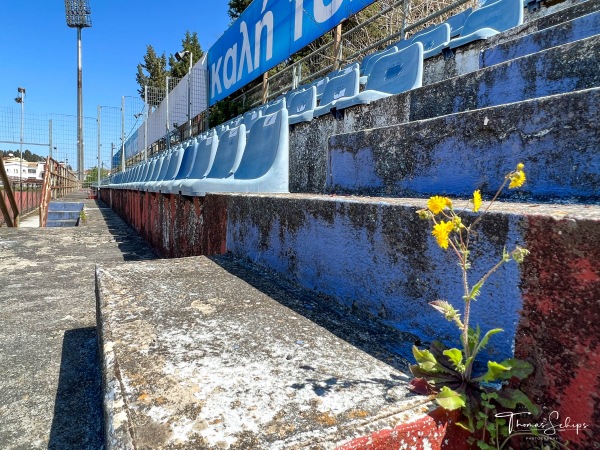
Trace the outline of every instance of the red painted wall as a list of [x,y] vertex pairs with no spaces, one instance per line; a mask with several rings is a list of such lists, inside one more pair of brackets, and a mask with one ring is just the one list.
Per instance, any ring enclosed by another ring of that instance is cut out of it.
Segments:
[[[589,220],[566,220],[554,221],[548,218],[529,217],[525,234],[528,248],[531,252],[523,266],[522,277],[523,308],[516,338],[516,356],[532,362],[536,369],[534,376],[526,382],[525,389],[532,399],[541,407],[543,419],[551,419],[554,425],[568,425],[567,429],[557,433],[563,441],[568,440],[571,444],[568,448],[590,448],[591,443],[600,441],[600,229],[597,222]],[[575,424],[586,425],[585,429],[573,430]]]
[[108,205],[129,224],[163,257],[178,257],[219,254],[226,253],[227,197],[218,195],[208,195],[204,197],[188,197],[176,195],[124,190],[116,190],[102,189],[100,195],[101,200]]

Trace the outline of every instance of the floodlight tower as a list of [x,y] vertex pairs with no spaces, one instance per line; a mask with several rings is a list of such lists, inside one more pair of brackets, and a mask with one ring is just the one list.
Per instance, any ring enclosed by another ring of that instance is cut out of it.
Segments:
[[84,153],[83,130],[83,110],[82,87],[81,36],[82,28],[92,26],[91,17],[91,10],[89,4],[89,0],[65,0],[65,8],[67,25],[72,28],[77,28],[77,171],[80,182],[84,181]]

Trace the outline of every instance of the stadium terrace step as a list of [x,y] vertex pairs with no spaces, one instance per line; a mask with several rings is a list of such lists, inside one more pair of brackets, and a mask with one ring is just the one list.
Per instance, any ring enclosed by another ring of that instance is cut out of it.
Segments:
[[[456,113],[525,100],[600,86],[600,73],[597,69],[597,60],[600,53],[600,35],[556,47],[447,80],[397,95],[378,100],[368,105],[355,106],[344,110],[336,117],[327,115],[308,123],[298,124],[290,130],[290,192],[325,192],[327,155],[324,151],[330,136],[375,128],[379,128]],[[547,111],[551,117],[555,111]]]
[[540,15],[543,10],[545,15],[539,16],[534,14],[530,17],[530,21],[484,40],[476,41],[454,50],[452,57],[441,55],[425,60],[423,74],[423,86],[475,71],[480,68],[480,53],[486,50],[516,39],[593,12],[600,11],[600,2],[596,0],[587,1],[564,7],[554,12],[549,12],[550,8],[542,8]]
[[103,373],[106,449],[151,448],[155,450],[171,448],[259,449],[339,448],[366,448],[353,444],[388,433],[396,448],[440,448],[445,431],[428,414],[432,407],[427,397],[411,395],[406,386],[410,378],[400,368],[406,364],[401,358],[377,345],[383,336],[399,346],[411,346],[410,335],[377,328],[374,321],[353,320],[340,309],[319,305],[316,296],[287,286],[273,278],[240,265],[228,258],[195,257],[175,260],[100,266],[96,270],[98,325]]
[[600,12],[594,12],[584,16],[565,22],[499,45],[485,50],[480,55],[480,67],[483,68],[548,49],[557,46],[577,41],[600,34]]
[[404,196],[428,196],[442,193],[469,197],[475,189],[492,196],[496,188],[495,180],[500,180],[520,162],[524,163],[530,176],[524,188],[510,193],[510,197],[522,200],[533,199],[540,201],[600,202],[600,167],[591,161],[597,157],[600,146],[600,136],[597,131],[600,126],[600,88],[552,96],[377,129],[332,136],[327,158],[329,178],[327,184],[330,192],[367,195]]

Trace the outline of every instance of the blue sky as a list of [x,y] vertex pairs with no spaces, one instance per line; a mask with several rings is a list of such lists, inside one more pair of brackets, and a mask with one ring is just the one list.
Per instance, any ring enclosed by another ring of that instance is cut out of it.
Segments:
[[[180,0],[176,2],[128,0],[90,0],[92,15],[92,27],[83,29],[82,49],[84,117],[96,118],[98,105],[120,107],[122,96],[137,96],[136,65],[142,62],[148,43],[159,53],[173,54],[181,49],[181,41],[186,31],[197,32],[203,50],[207,51],[226,29],[230,22],[227,12],[227,0]],[[7,0],[0,7],[0,124],[8,108],[20,111],[15,101],[18,85],[26,88],[25,109],[26,113],[77,115],[77,31],[66,26],[64,0]],[[84,132],[85,136],[96,132],[92,129]],[[0,148],[8,148],[3,143]]]

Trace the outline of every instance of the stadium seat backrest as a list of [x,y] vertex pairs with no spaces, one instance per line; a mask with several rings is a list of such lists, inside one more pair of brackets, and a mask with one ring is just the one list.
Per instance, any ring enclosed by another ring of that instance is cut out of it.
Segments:
[[359,72],[356,68],[346,74],[335,77],[329,80],[326,86],[321,99],[321,106],[326,105],[342,98],[356,95],[359,90]]
[[292,99],[288,107],[288,111],[289,115],[294,115],[303,113],[303,112],[311,110],[315,108],[317,104],[317,99],[316,86],[311,86],[310,88],[304,91],[297,93]]
[[523,23],[523,7],[522,0],[500,0],[473,11],[466,19],[463,28],[461,32],[461,36],[465,36],[478,30],[485,28],[489,28],[498,32],[502,32],[519,25]]
[[285,98],[282,98],[272,103],[267,105],[263,110],[262,116],[263,115],[267,115],[272,114],[286,108],[286,102]]
[[[232,174],[236,169],[242,156],[246,142],[246,127],[242,123],[239,127],[233,128],[224,133],[219,139],[217,150],[213,163],[207,178],[226,178]],[[254,122],[258,121],[258,117]]]
[[450,40],[450,25],[446,23],[441,24],[432,28],[426,32],[413,36],[410,40],[410,43],[420,42],[423,46],[423,57],[426,58],[434,56],[442,52],[442,49],[446,47]]
[[263,117],[255,122],[249,133],[245,149],[238,168],[234,174],[234,179],[255,179],[265,175],[288,148],[288,115],[286,109],[282,109],[274,113]]
[[462,33],[462,30],[467,17],[471,14],[473,8],[469,8],[449,18],[444,22],[449,24],[451,29],[450,34],[451,37],[454,37]]
[[198,148],[199,144],[198,145],[199,140],[203,140],[197,137],[187,142],[183,154],[179,168],[174,178],[176,180],[178,180],[186,178],[191,169],[196,156],[196,152]]
[[374,66],[371,74],[366,84],[365,91],[373,90],[393,94],[398,94],[421,86],[422,82],[423,64],[423,46],[421,42],[416,42],[408,47],[395,53],[380,58]]
[[360,74],[365,76],[369,76],[371,72],[373,66],[378,59],[382,57],[395,52],[398,50],[394,45],[386,49],[369,54],[364,57],[360,65]]
[[243,115],[243,123],[245,126],[246,130],[249,130],[252,126],[253,123],[260,117],[260,113],[259,108],[256,108],[252,110],[247,112]]
[[191,179],[199,179],[205,177],[210,170],[215,157],[219,141],[216,130],[212,130],[208,137],[198,142],[195,154],[195,157],[186,178]]

